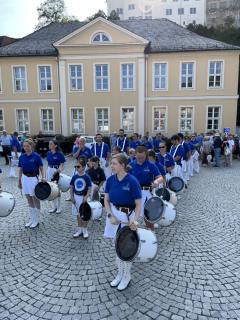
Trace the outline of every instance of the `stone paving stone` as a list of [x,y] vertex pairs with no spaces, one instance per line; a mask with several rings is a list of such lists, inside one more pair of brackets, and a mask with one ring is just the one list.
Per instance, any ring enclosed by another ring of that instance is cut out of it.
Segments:
[[[28,209],[26,201],[20,194],[17,188],[17,179],[7,177],[7,168],[0,157],[0,166],[3,170],[2,185],[4,189],[13,193],[16,199],[16,207],[9,217],[0,218],[0,320],[28,320],[77,320],[86,319],[115,320],[119,319],[144,320],[152,319],[167,320],[240,320],[240,283],[239,236],[240,232],[238,199],[240,192],[240,185],[237,178],[240,172],[240,162],[235,160],[232,168],[223,168],[219,170],[212,168],[202,169],[200,174],[191,179],[188,190],[182,194],[182,198],[177,205],[177,219],[170,227],[156,229],[159,246],[158,254],[155,260],[147,264],[133,263],[131,287],[121,293],[110,287],[109,283],[116,274],[114,243],[102,237],[105,220],[89,222],[89,238],[86,242],[81,238],[73,240],[72,235],[77,223],[71,216],[71,204],[64,201],[68,194],[62,194],[62,214],[48,214],[47,202],[42,202],[41,223],[36,230],[25,229],[24,225],[28,217]],[[68,175],[72,172],[74,162],[71,159],[67,161],[65,170]]]

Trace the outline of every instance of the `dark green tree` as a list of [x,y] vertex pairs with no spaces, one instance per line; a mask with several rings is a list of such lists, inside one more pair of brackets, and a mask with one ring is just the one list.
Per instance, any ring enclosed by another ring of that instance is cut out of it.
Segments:
[[110,14],[107,18],[108,20],[112,21],[116,20],[120,20],[120,18],[116,11],[114,10],[112,10]]
[[90,22],[91,21],[99,17],[101,17],[105,19],[107,18],[107,17],[104,11],[100,10],[99,11],[86,19],[86,21]]

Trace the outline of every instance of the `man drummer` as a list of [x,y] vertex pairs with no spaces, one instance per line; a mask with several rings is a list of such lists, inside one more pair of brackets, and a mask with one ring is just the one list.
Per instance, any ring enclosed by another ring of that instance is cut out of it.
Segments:
[[171,173],[172,176],[176,176],[182,178],[183,180],[182,165],[181,160],[182,160],[184,153],[183,147],[181,143],[180,142],[180,137],[176,134],[171,137],[171,139],[172,145],[170,150],[170,154],[171,154],[174,160],[175,164],[175,166]]
[[[144,217],[144,205],[146,201],[152,197],[152,193],[151,192],[152,188],[158,187],[161,182],[163,182],[163,178],[160,174],[159,170],[155,164],[150,162],[147,158],[147,150],[145,146],[138,146],[136,149],[136,159],[130,163],[130,169],[129,173],[136,177],[139,182],[141,186],[142,192],[141,215],[141,217]],[[150,223],[144,218],[146,226],[152,230],[154,230],[154,224]]]
[[99,159],[101,168],[103,169],[106,177],[108,177],[110,174],[110,170],[108,169],[109,165],[110,156],[111,156],[108,144],[104,142],[103,142],[101,133],[97,133],[95,137],[95,144],[94,142],[91,148],[91,152],[93,156],[97,156]]
[[123,129],[119,129],[119,135],[116,141],[115,146],[117,146],[121,148],[121,152],[124,152],[126,154],[128,153],[129,143],[128,138],[125,136],[124,131]]

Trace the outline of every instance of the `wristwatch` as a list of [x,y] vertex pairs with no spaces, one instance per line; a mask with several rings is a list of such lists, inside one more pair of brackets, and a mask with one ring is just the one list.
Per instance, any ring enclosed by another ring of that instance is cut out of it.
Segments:
[[113,214],[109,212],[108,214],[107,212],[107,216],[109,219],[112,215]]

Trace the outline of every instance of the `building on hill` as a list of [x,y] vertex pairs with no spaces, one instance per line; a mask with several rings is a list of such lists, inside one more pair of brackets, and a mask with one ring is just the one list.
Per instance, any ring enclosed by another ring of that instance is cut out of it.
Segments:
[[53,23],[9,45],[0,48],[0,132],[4,129],[10,132],[16,130],[20,132],[27,131],[34,135],[40,130],[46,133],[61,133],[68,136],[73,133],[93,135],[97,131],[106,134],[122,128],[129,134],[136,132],[143,133],[148,131],[152,134],[159,132],[168,135],[178,132],[203,132],[214,129],[222,131],[227,126],[235,133],[238,93],[239,47],[234,46],[200,36],[166,19],[137,20],[117,21],[111,22],[102,18],[98,18],[90,22]]

